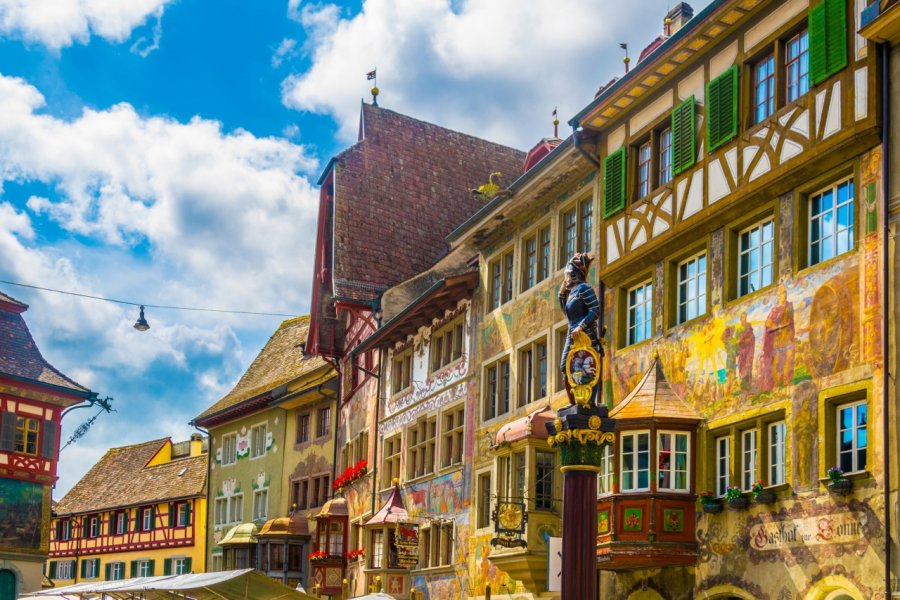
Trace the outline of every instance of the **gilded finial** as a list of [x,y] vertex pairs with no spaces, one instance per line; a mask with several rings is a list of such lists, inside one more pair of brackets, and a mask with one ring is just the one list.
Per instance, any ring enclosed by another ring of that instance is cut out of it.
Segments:
[[377,71],[378,70],[374,69],[367,73],[367,80],[374,81],[373,86],[371,89],[373,100],[372,102],[373,106],[378,106],[377,101],[377,97],[380,91],[377,85]]
[[552,114],[553,118],[554,132],[554,138],[558,138],[558,126],[559,122],[558,117],[558,107],[555,107],[553,112]]

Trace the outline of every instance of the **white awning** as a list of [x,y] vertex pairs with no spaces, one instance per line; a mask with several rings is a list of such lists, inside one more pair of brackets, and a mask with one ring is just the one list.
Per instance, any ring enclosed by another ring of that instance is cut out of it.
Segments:
[[144,577],[113,581],[85,583],[46,590],[22,596],[34,600],[42,598],[58,600],[65,599],[82,600],[88,598],[142,599],[147,600],[186,597],[198,600],[316,600],[314,597],[290,588],[258,571],[250,569],[232,571],[156,577]]

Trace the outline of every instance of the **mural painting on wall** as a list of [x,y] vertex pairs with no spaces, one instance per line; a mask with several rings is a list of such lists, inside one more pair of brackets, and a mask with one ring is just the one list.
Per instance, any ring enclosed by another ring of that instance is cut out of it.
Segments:
[[515,590],[515,582],[503,571],[497,568],[489,559],[492,548],[490,542],[493,537],[492,533],[470,537],[471,558],[474,562],[474,568],[470,568],[470,573],[474,574],[474,579],[471,583],[476,595],[481,595],[485,593],[485,586],[489,583],[495,594],[500,590]]
[[45,494],[43,485],[34,483],[10,479],[0,479],[0,548],[28,551],[41,551],[44,538],[42,527],[49,518],[43,519]]
[[[244,425],[237,433],[235,443],[235,454],[236,460],[249,459],[251,443],[249,429]],[[272,431],[266,431],[265,452],[276,452],[275,441]],[[222,458],[222,448],[220,443],[216,450],[214,460],[215,464],[221,464]]]
[[466,382],[461,382],[437,394],[399,414],[384,420],[379,426],[379,434],[383,436],[388,435],[413,422],[422,413],[436,410],[466,397],[469,387]]
[[468,375],[469,363],[468,356],[464,354],[455,364],[431,374],[423,384],[414,385],[412,390],[407,393],[388,398],[386,402],[386,411],[385,416],[390,416],[426,398],[438,390],[449,386],[463,379]]
[[859,270],[858,256],[854,254],[796,280],[777,283],[772,291],[724,309],[717,304],[708,316],[670,333],[653,344],[617,352],[611,368],[611,377],[616,399],[622,399],[640,380],[654,355],[658,352],[670,382],[677,393],[709,418],[749,404],[764,404],[790,398],[792,386],[838,372],[860,363],[861,358],[858,338]]
[[[402,492],[405,507],[411,517],[444,515],[448,516],[462,511],[470,505],[469,491],[466,484],[470,479],[462,469],[443,476],[419,483],[404,485]],[[390,494],[390,489],[381,494],[381,501],[385,503]],[[464,470],[468,470],[471,466],[465,465]]]
[[482,358],[491,357],[513,346],[516,341],[526,339],[538,333],[550,324],[559,320],[556,296],[557,280],[551,277],[537,287],[521,301],[514,304],[511,312],[505,310],[485,317],[481,329],[479,352]]
[[347,503],[349,514],[353,517],[365,514],[370,511],[373,489],[373,477],[370,476],[359,479],[344,489],[343,496]]
[[412,587],[421,593],[423,591],[425,600],[443,600],[453,598],[459,598],[463,597],[459,580],[454,576],[445,575],[429,577],[420,575],[413,576]]

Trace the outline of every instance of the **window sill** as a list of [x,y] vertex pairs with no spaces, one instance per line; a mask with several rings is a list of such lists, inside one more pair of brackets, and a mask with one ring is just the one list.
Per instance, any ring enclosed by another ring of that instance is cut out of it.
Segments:
[[776,288],[777,281],[773,281],[773,282],[761,288],[748,293],[741,296],[737,296],[725,302],[725,307],[730,308],[765,294],[775,288]]
[[656,336],[652,336],[640,341],[629,344],[624,345],[619,348],[619,350],[633,350],[638,349],[647,344],[652,342]]
[[[874,478],[873,474],[866,470],[843,474],[845,479],[856,482],[865,481]],[[826,487],[832,480],[827,476],[819,478],[820,483]]]
[[445,364],[440,366],[436,369],[429,372],[429,378],[433,377],[437,374],[445,370],[450,370],[457,367],[464,359],[465,355],[463,355]]
[[453,571],[453,563],[447,563],[449,564],[438,566],[420,567],[414,570],[418,573],[431,575],[445,572],[449,572]]
[[412,485],[426,480],[435,478],[438,474],[434,471],[422,474],[415,477],[408,477],[405,481],[406,484]]
[[[854,246],[852,249],[828,259],[812,265],[808,265],[799,270],[795,278],[795,280],[804,276],[817,270],[827,268],[840,261],[857,253],[858,249],[857,243],[858,239],[854,236]],[[808,246],[808,239],[805,241]]]

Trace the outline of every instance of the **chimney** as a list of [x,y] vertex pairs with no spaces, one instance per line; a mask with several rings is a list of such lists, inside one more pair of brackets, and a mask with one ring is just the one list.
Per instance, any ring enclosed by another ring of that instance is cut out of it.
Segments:
[[203,452],[203,437],[200,433],[195,433],[190,435],[190,457],[194,457],[201,456]]
[[694,9],[688,4],[684,2],[680,2],[667,13],[664,23],[664,33],[666,37],[672,36],[679,30],[689,21],[694,17]]

